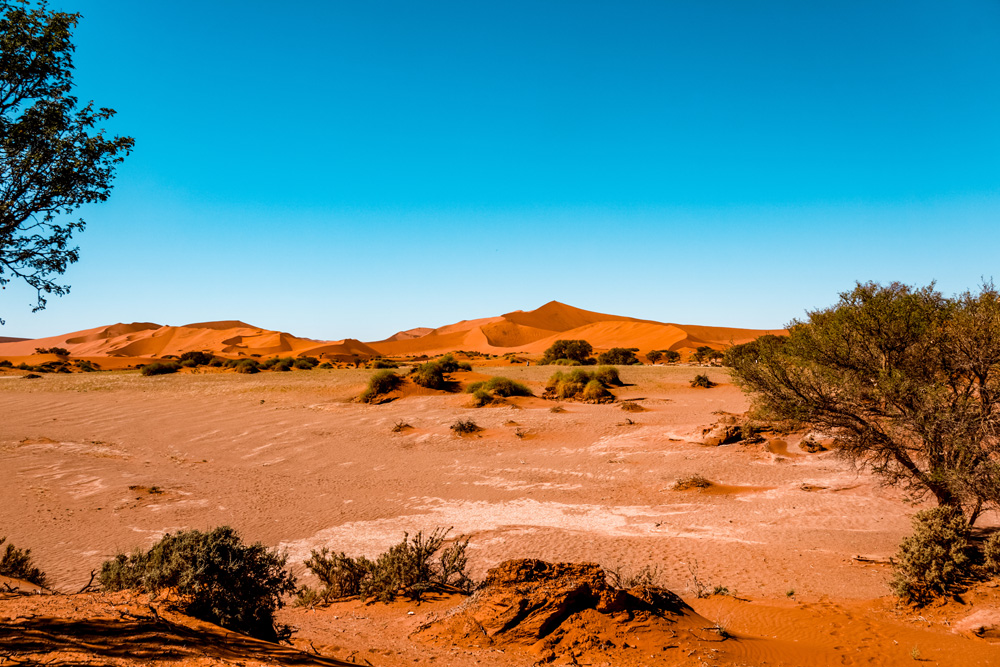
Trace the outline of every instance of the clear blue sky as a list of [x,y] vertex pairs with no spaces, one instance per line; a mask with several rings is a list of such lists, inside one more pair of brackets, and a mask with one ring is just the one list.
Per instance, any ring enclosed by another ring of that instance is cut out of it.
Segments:
[[78,97],[119,111],[109,130],[136,137],[136,150],[122,166],[110,201],[82,212],[90,226],[78,239],[82,258],[65,276],[73,292],[32,315],[30,291],[12,286],[2,293],[3,335],[44,336],[121,321],[186,322],[234,318],[315,338],[380,339],[402,329],[533,308],[553,299],[591,310],[685,323],[773,328],[833,300],[857,280],[931,282],[950,294],[996,276],[1000,233],[1000,2],[376,2],[224,2],[53,0],[57,8],[84,14],[75,38]]

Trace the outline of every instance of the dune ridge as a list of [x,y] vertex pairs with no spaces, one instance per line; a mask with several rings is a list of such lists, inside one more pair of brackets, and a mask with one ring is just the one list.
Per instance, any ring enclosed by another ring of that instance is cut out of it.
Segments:
[[419,327],[399,332],[383,340],[367,343],[351,338],[335,341],[320,341],[262,328],[237,320],[225,320],[170,326],[147,322],[119,323],[45,338],[0,340],[0,358],[30,356],[36,348],[64,347],[75,357],[101,357],[160,358],[192,351],[205,351],[228,357],[285,355],[294,356],[308,355],[339,360],[380,356],[410,356],[431,355],[460,350],[499,355],[510,353],[539,355],[558,339],[586,339],[597,351],[617,347],[638,348],[641,354],[654,349],[687,352],[704,345],[719,349],[734,343],[743,343],[768,333],[783,334],[783,330],[763,330],[676,324],[594,312],[552,301],[532,311],[515,311],[498,316],[466,320],[436,328]]

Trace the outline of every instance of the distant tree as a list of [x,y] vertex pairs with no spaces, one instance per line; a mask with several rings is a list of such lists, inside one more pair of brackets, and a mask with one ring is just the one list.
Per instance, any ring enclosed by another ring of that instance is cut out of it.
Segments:
[[662,358],[665,363],[675,363],[680,361],[681,356],[679,352],[672,350],[664,350]]
[[578,362],[582,364],[593,363],[591,356],[593,349],[589,342],[583,340],[557,340],[546,350],[540,363],[547,364],[560,359],[566,359]]
[[932,285],[916,289],[902,284],[859,283],[852,291],[841,294],[836,306],[810,312],[806,321],[792,321],[788,337],[766,336],[730,349],[725,357],[736,383],[752,394],[755,405],[777,417],[807,422],[835,436],[841,443],[838,452],[860,466],[869,468],[889,485],[902,485],[915,500],[931,494],[941,506],[963,511],[970,526],[984,509],[1000,506],[1000,293],[989,283],[980,290],[945,299]]
[[80,107],[72,93],[72,33],[81,15],[49,10],[44,0],[32,8],[29,3],[0,1],[0,288],[17,278],[37,290],[34,312],[45,308],[47,295],[65,295],[70,286],[58,284],[51,278],[78,260],[78,248],[69,246],[73,232],[84,230],[84,220],[57,222],[57,216],[70,214],[82,205],[106,200],[111,190],[116,166],[130,153],[135,141],[129,137],[106,138],[103,130],[92,129],[115,114],[112,109],[94,107],[92,102]]
[[691,355],[692,360],[697,363],[704,363],[710,359],[715,351],[714,349],[709,346],[699,346]]
[[628,348],[614,347],[600,354],[597,359],[597,363],[603,365],[632,365],[641,363],[636,356],[635,352],[638,351],[638,348]]
[[648,361],[652,364],[658,363],[663,356],[663,352],[658,350],[651,350],[645,355]]

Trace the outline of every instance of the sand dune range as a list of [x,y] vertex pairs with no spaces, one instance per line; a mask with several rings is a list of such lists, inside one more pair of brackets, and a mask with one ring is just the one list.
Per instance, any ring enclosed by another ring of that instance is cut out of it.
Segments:
[[238,320],[195,323],[181,326],[168,326],[147,322],[121,323],[39,339],[0,342],[0,358],[31,355],[36,348],[64,347],[76,357],[115,357],[160,358],[192,351],[206,351],[230,357],[248,356],[309,355],[329,359],[369,358],[377,355],[398,356],[432,355],[459,350],[493,354],[517,353],[539,355],[558,339],[584,339],[598,351],[615,347],[635,347],[643,353],[653,349],[688,351],[705,344],[715,348],[748,341],[766,333],[784,333],[780,330],[772,331],[673,324],[587,311],[553,301],[531,311],[516,311],[499,316],[463,321],[434,329],[419,327],[400,332],[381,341],[366,343],[350,338],[338,341],[319,341],[254,326]]

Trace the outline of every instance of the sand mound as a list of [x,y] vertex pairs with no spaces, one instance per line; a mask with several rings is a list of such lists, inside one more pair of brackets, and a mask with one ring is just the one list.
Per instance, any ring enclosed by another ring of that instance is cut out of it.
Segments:
[[492,569],[474,595],[442,619],[419,629],[415,637],[433,643],[449,643],[464,646],[521,646],[547,658],[570,655],[609,659],[631,646],[662,641],[663,633],[692,633],[710,625],[677,596],[664,588],[643,587],[626,590],[616,589],[607,583],[604,571],[596,564],[553,563],[532,559],[506,561]]

